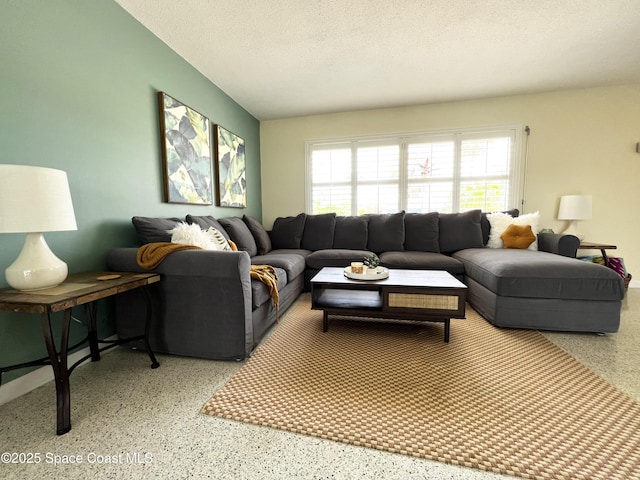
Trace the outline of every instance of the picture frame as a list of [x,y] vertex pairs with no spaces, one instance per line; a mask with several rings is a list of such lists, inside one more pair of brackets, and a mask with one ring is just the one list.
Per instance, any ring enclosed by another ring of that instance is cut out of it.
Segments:
[[246,194],[246,173],[245,142],[242,138],[219,125],[214,125],[214,153],[216,160],[216,177],[218,185],[217,194],[217,206],[226,207],[245,208],[247,203]]
[[213,204],[212,164],[210,138],[211,134],[210,122],[208,118],[164,92],[158,92],[158,98],[160,118],[161,142],[163,173],[164,199],[169,203],[175,203],[209,205]]

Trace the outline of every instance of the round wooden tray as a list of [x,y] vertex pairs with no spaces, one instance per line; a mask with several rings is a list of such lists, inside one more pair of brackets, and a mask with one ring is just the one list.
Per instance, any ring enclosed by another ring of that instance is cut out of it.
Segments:
[[375,269],[377,273],[367,273],[357,274],[351,272],[351,266],[344,267],[344,275],[348,278],[356,280],[365,280],[372,281],[385,279],[389,277],[389,269],[380,266]]

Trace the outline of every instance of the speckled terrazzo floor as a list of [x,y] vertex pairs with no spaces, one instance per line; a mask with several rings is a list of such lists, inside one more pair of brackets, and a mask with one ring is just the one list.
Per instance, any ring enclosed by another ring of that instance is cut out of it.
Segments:
[[[0,407],[0,452],[39,453],[41,463],[20,465],[0,463],[0,479],[56,478],[75,479],[156,479],[210,478],[215,479],[274,479],[279,478],[329,479],[495,479],[508,477],[320,439],[199,414],[201,407],[243,364],[232,362],[219,362],[160,355],[160,369],[150,370],[146,354],[118,348],[97,363],[88,363],[77,369],[71,377],[72,401],[72,430],[64,436],[55,436],[55,391],[50,383]],[[636,400],[640,400],[640,290],[631,288],[624,302],[621,328],[618,333],[605,336],[586,334],[544,333],[553,341]],[[54,465],[55,461],[73,460],[83,463]]]

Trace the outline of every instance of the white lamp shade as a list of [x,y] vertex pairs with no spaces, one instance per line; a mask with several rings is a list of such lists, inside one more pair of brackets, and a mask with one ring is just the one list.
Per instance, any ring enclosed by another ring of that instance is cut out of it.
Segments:
[[49,168],[19,165],[8,165],[2,164],[0,168],[0,233],[21,233],[77,230],[77,226],[66,172]]
[[584,220],[592,218],[592,195],[567,195],[561,197],[558,213],[558,220]]

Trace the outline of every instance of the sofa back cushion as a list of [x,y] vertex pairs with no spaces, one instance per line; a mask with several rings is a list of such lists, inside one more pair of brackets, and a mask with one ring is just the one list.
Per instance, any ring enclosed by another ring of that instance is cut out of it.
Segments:
[[366,250],[368,241],[368,219],[363,216],[338,216],[336,219],[335,231],[334,235],[333,248],[341,249]]
[[306,213],[302,213],[294,217],[277,217],[270,233],[271,242],[274,249],[300,249],[303,235],[306,218]]
[[378,214],[366,215],[368,218],[368,239],[367,248],[375,253],[379,253],[393,251],[403,251],[405,239],[405,225],[404,221],[405,215],[405,211],[393,214]]
[[445,214],[439,214],[439,244],[441,253],[451,253],[462,249],[471,248],[479,248],[484,246],[481,225],[481,209],[459,213]]
[[272,250],[272,244],[269,235],[260,221],[252,217],[243,214],[243,220],[245,224],[246,224],[255,240],[259,256],[260,255],[264,255]]
[[364,258],[372,255],[372,252],[367,250],[347,249],[338,249],[335,248],[320,250],[310,253],[306,258],[306,266],[310,269],[319,270],[325,267],[344,267],[349,265],[353,262],[362,262]]
[[236,244],[238,250],[247,252],[252,257],[257,255],[258,251],[257,245],[251,232],[242,219],[238,217],[227,217],[219,220],[219,223],[222,225],[229,235],[231,240]]
[[221,232],[224,237],[228,240],[230,239],[229,234],[225,230],[223,226],[212,216],[198,216],[186,215],[186,222],[190,224],[196,224],[200,226],[202,230],[207,230],[212,227]]
[[173,228],[179,223],[183,221],[178,218],[159,218],[135,216],[132,218],[132,222],[139,238],[142,244],[161,242],[170,242],[172,234],[167,232]]
[[334,234],[336,222],[336,213],[328,213],[330,214],[307,215],[305,221],[303,235],[301,243],[301,248],[308,250],[314,251],[333,248]]
[[429,213],[407,213],[404,218],[405,230],[405,237],[404,246],[405,250],[440,253],[439,236],[439,217],[437,212],[431,212]]

